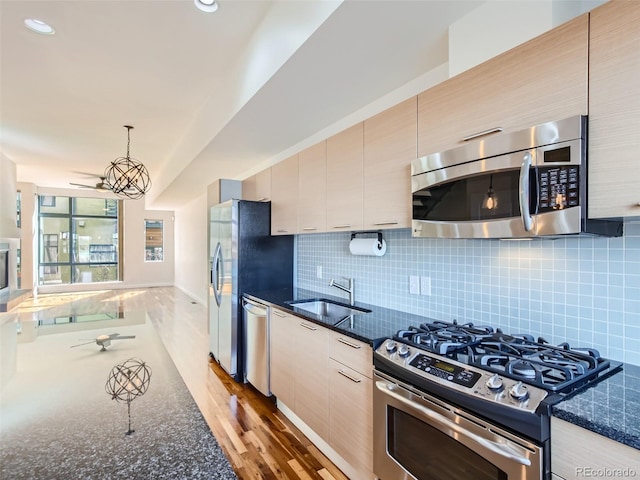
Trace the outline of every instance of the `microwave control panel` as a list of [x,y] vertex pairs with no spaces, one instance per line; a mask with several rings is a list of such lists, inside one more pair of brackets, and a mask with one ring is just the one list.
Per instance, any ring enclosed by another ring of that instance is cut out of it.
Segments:
[[580,165],[565,165],[561,166],[543,166],[537,168],[538,194],[538,204],[537,213],[543,213],[556,211],[571,207],[577,207],[580,203],[579,173],[580,169]]

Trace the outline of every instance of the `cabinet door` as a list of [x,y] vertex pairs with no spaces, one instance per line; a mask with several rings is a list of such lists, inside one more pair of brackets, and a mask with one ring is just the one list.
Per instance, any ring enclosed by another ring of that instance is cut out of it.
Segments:
[[330,444],[358,473],[358,479],[374,478],[372,473],[373,465],[373,425],[372,380],[365,376],[330,358],[330,389],[331,393],[330,416]]
[[244,200],[261,201],[267,201],[271,200],[271,168],[268,168],[246,179],[242,183],[242,195]]
[[271,196],[272,200],[271,223],[271,231],[272,235],[280,235],[293,234],[297,233],[297,214],[298,192],[298,156],[297,154],[278,163],[271,168],[271,181],[272,189]]
[[505,132],[522,130],[545,122],[559,120],[575,115],[587,114],[588,44],[588,14],[585,14],[448,80],[418,95],[418,157],[443,151],[465,144],[463,138],[500,127]]
[[301,420],[323,439],[328,438],[329,406],[328,353],[328,331],[319,325],[297,318],[294,323],[295,341],[295,356],[293,362],[295,366],[295,400],[294,411]]
[[326,227],[326,142],[323,141],[300,152],[298,160],[299,175],[298,184],[298,233],[312,233],[325,231]]
[[354,230],[362,230],[363,220],[363,122],[361,122],[327,139],[326,143],[327,187],[326,213],[327,231]]
[[292,362],[295,354],[294,343],[292,340],[292,329],[297,318],[286,313],[276,309],[270,309],[270,389],[275,396],[289,408],[293,408],[294,404],[294,371]]
[[640,215],[640,194],[638,190],[640,179],[640,160],[638,155],[640,145],[640,2],[627,1],[605,3],[591,12],[590,47],[589,114],[588,152],[589,158],[589,216],[595,218],[634,216]]
[[417,158],[417,97],[413,97],[365,121],[364,126],[364,229],[397,228],[407,228],[411,226],[411,179],[410,170],[411,162]]
[[552,416],[551,421],[551,468],[553,473],[567,480],[577,480],[590,476],[596,477],[595,472],[600,471],[617,471],[640,472],[640,453],[635,449]]

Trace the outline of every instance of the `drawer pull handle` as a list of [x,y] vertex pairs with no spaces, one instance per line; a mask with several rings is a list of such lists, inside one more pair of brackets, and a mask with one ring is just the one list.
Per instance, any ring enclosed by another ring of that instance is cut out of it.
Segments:
[[281,229],[277,230],[277,233],[288,233],[288,230],[284,229]]
[[285,314],[281,313],[280,312],[276,310],[272,310],[272,314],[273,313],[277,316],[283,318],[286,316]]
[[467,136],[462,139],[463,143],[477,138],[495,133],[498,133],[503,131],[503,127],[494,127],[494,128],[483,131]]
[[377,226],[390,225],[397,225],[399,222],[397,220],[393,221],[393,220],[391,221],[376,222],[373,224]]
[[355,383],[360,383],[361,381],[361,379],[355,378],[344,371],[340,369],[338,372],[341,375],[347,378]]
[[304,323],[300,323],[300,327],[301,326],[308,329],[309,330],[315,331],[319,329],[318,328]]
[[336,229],[341,228],[349,228],[353,225],[349,224],[344,224],[342,225],[337,225],[332,227]]
[[348,346],[356,349],[360,349],[362,345],[358,345],[345,340],[341,338],[337,338],[338,342],[342,343]]
[[313,231],[317,230],[317,227],[305,227],[304,226],[303,231]]

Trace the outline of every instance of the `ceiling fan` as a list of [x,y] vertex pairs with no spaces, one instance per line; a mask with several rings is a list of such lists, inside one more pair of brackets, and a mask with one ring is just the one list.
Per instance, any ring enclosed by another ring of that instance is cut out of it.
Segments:
[[88,342],[82,343],[76,345],[72,345],[71,348],[89,344],[94,342],[101,347],[101,351],[106,351],[106,347],[110,345],[112,340],[134,339],[136,335],[121,335],[118,333],[113,333],[108,335],[104,334],[98,336],[94,339],[89,340]]
[[75,183],[70,182],[70,185],[79,187],[84,188],[88,188],[103,191],[111,191],[111,189],[106,181],[106,177],[102,176],[99,176],[100,179],[101,180],[94,185],[91,185]]

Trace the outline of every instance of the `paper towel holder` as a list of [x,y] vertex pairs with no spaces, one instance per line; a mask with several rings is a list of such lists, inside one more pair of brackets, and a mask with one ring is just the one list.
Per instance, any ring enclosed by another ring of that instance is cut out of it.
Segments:
[[365,231],[363,232],[356,232],[351,234],[351,240],[354,240],[356,237],[356,235],[371,234],[377,234],[378,241],[377,246],[378,250],[381,250],[383,246],[383,241],[382,232],[380,231]]

